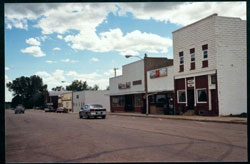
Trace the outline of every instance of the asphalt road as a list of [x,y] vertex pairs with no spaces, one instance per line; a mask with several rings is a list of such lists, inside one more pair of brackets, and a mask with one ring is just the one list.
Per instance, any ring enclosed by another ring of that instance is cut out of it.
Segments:
[[6,127],[5,131],[6,139],[6,162],[152,162],[185,161],[247,161],[247,125],[192,121],[137,117],[108,115],[106,119],[79,119],[78,114],[51,113],[47,113],[40,111],[26,110],[24,114],[14,114],[14,111],[6,110]]

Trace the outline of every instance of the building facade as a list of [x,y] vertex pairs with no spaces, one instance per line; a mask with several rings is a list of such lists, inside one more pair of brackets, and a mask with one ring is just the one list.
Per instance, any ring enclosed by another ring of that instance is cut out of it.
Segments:
[[173,108],[174,88],[174,69],[173,65],[171,66],[165,67],[147,71],[148,93],[149,95],[149,113],[152,114],[174,114],[173,112]]
[[122,66],[122,75],[120,76],[114,77],[109,79],[110,93],[110,107],[112,112],[119,111],[134,112],[138,112],[145,113],[146,111],[146,97],[145,95],[147,87],[146,76],[147,78],[147,71],[166,66],[173,65],[173,61],[172,59],[162,58],[158,58],[144,57],[144,59]]
[[79,112],[79,111],[83,105],[88,104],[100,104],[105,108],[107,112],[110,112],[109,92],[108,90],[91,91],[87,90],[85,91],[81,91],[73,92],[73,112]]
[[59,99],[60,99],[60,95],[64,93],[71,92],[69,91],[51,91],[47,92],[45,99],[45,107],[54,107],[52,108],[56,109],[60,106]]
[[67,109],[69,111],[67,112],[72,112],[72,104],[73,104],[72,100],[73,102],[72,97],[73,92],[72,91],[68,91],[70,92],[60,94],[60,99],[62,106],[63,107]]
[[215,14],[173,32],[174,71],[175,111],[176,115],[190,111],[197,115],[219,115],[238,114],[244,112],[246,112],[247,108],[246,92],[247,88],[246,71],[246,22],[238,18],[224,17]]

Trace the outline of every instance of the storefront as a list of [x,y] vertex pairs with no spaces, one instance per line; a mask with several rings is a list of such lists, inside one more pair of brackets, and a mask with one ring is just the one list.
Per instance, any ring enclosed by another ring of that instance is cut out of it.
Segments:
[[169,66],[167,67],[159,68],[152,70],[148,71],[147,74],[149,98],[149,113],[152,114],[167,114],[169,115],[174,114],[174,103],[173,99],[174,97],[174,84],[173,82],[174,68],[173,66]]
[[[151,94],[151,87],[149,88],[147,83],[148,83],[147,77],[150,76],[146,73],[150,73],[147,71],[151,70],[168,66],[173,64],[173,60],[165,58],[155,58],[147,57],[143,59],[123,66],[122,67],[122,75],[116,77],[110,78],[109,85],[110,83],[110,104],[111,112],[133,112],[146,113],[146,94],[148,89],[148,94]],[[147,64],[144,65],[145,60]],[[172,80],[172,85],[173,83],[173,77]]]

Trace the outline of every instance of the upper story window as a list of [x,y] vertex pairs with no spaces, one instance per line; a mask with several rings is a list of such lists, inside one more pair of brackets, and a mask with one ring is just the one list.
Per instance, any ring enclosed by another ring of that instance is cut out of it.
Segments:
[[180,62],[181,65],[182,63],[183,65],[184,61],[183,51],[181,52],[179,52]]
[[193,49],[190,49],[191,61],[191,62],[195,62],[195,48],[191,48]]
[[79,97],[79,95],[76,95],[77,100]]
[[209,58],[208,57],[208,44],[204,44],[206,45],[202,45],[203,57],[205,59]]

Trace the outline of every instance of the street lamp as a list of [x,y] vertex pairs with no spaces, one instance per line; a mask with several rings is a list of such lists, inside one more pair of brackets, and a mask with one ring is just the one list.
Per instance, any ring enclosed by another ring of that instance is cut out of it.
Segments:
[[[147,63],[147,55],[145,52],[144,56],[144,75],[145,87],[145,92],[146,106],[146,115],[148,116],[149,111],[148,102],[148,98],[149,94],[148,96],[147,81],[147,74],[146,70],[148,69],[146,69]],[[138,57],[139,59],[143,59],[143,58],[140,57],[141,56],[134,55],[136,56],[132,55],[125,55],[126,58],[134,57]]]

